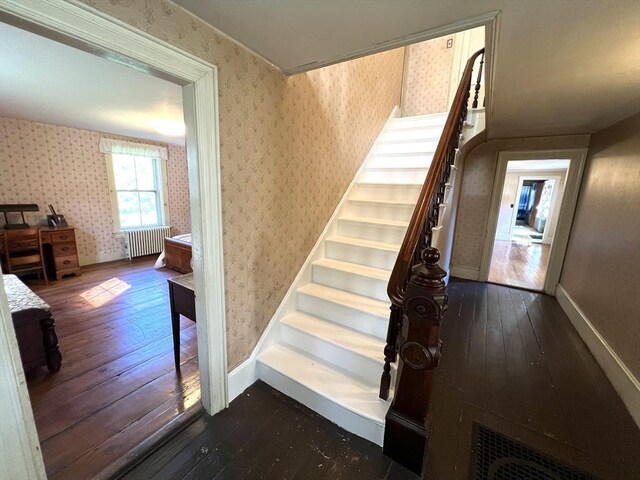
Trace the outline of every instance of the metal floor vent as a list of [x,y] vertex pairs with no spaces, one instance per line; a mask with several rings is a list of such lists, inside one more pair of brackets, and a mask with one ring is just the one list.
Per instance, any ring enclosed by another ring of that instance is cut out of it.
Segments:
[[473,435],[473,443],[474,447],[471,469],[470,479],[477,480],[597,480],[593,476],[586,474],[538,452],[518,442],[504,436],[479,424],[474,424]]

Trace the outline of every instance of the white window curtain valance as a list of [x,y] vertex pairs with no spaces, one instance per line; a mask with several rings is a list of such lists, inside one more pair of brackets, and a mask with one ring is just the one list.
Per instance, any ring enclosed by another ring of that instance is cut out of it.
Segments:
[[166,147],[126,141],[105,138],[101,138],[99,144],[99,152],[105,154],[120,154],[158,158],[165,160],[168,158],[168,152]]

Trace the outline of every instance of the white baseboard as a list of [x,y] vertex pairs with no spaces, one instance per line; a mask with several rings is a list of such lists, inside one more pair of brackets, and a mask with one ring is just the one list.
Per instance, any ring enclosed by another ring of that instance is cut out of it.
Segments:
[[587,346],[621,398],[638,427],[640,427],[640,383],[637,379],[577,305],[562,286],[558,284],[556,292],[556,298],[580,336]]
[[250,357],[231,371],[228,375],[228,401],[231,402],[253,384],[258,380],[256,365],[256,359],[254,355],[251,355]]
[[93,264],[106,262],[113,261],[126,258],[126,254],[123,252],[110,252],[106,253],[99,253],[95,255],[79,255],[79,262],[80,266],[92,265]]
[[512,239],[512,235],[510,234],[499,233],[501,234],[496,233],[495,240],[507,241],[511,241]]
[[450,271],[450,275],[453,277],[476,281],[479,279],[479,268],[475,267],[464,266],[452,265]]

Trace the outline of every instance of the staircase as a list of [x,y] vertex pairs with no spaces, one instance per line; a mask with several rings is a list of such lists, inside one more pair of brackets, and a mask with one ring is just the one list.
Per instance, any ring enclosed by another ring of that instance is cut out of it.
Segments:
[[[388,121],[371,151],[273,320],[258,350],[257,371],[260,379],[346,429],[379,445],[383,443],[385,418],[390,402],[379,399],[380,376],[382,372],[390,303],[387,293],[387,284],[446,119],[446,113],[426,116],[395,118]],[[434,231],[434,245],[438,244],[439,225]],[[447,205],[441,205],[441,219],[447,220],[443,211]],[[450,197],[452,184],[444,200]]]

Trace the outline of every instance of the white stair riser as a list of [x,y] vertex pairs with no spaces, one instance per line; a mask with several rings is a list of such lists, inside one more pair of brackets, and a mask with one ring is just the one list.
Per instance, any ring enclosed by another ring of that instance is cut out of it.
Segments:
[[258,360],[258,375],[261,380],[299,402],[345,429],[382,447],[384,432],[384,425],[374,422],[367,418],[361,416],[300,384]]
[[406,128],[439,126],[442,129],[446,120],[446,115],[442,115],[441,114],[423,117],[410,117],[396,118],[389,123],[389,130],[394,130]]
[[421,153],[426,153],[435,152],[438,142],[435,140],[431,141],[401,142],[380,143],[375,147],[374,154],[378,155],[383,154],[398,154]]
[[360,181],[367,183],[385,183],[408,184],[416,184],[423,183],[427,175],[428,169],[371,169],[369,168],[361,173]]
[[432,126],[428,127],[406,128],[386,131],[379,139],[384,142],[414,140],[427,140],[438,141],[442,134],[443,128],[440,126]]
[[359,202],[348,202],[345,211],[348,216],[357,217],[379,219],[384,219],[409,222],[414,209],[414,205],[412,204],[402,205],[404,204],[397,205],[374,203]]
[[358,183],[353,194],[350,198],[358,200],[387,201],[397,201],[411,203],[415,203],[418,199],[421,187],[417,185],[413,186],[403,185],[398,186],[394,185],[379,185],[362,183]]
[[358,376],[362,380],[369,384],[374,386],[379,383],[384,363],[384,357],[383,346],[380,352],[380,357],[377,361],[373,358],[357,354],[356,352],[334,344],[284,323],[281,325],[281,340],[285,343],[304,352],[309,355],[322,359],[324,362],[332,364],[341,369]]
[[426,154],[421,156],[415,155],[396,156],[386,155],[373,157],[368,165],[368,168],[377,169],[392,169],[415,168],[421,168],[428,169],[431,164],[433,156],[432,154]]
[[387,329],[388,319],[366,312],[329,301],[319,297],[300,292],[298,292],[297,297],[299,310],[308,313],[317,317],[332,321],[361,332],[371,335],[380,339],[385,339]]
[[313,281],[320,284],[358,294],[374,298],[386,302],[389,298],[386,292],[388,283],[388,279],[381,279],[369,277],[328,267],[321,265],[313,265]]
[[372,247],[367,247],[331,241],[326,241],[326,256],[332,259],[345,261],[382,269],[391,270],[396,262],[398,252],[384,249],[379,249]]
[[342,219],[338,219],[338,234],[341,236],[357,238],[367,240],[398,244],[402,242],[404,238],[406,227],[401,227],[389,225],[381,225]]

